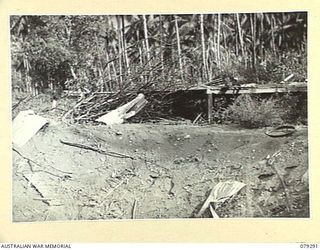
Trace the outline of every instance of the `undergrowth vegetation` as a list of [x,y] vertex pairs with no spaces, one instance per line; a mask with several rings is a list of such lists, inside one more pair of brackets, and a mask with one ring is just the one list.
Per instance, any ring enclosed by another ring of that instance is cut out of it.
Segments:
[[230,121],[246,128],[259,128],[269,126],[274,126],[287,123],[296,124],[307,124],[307,104],[306,99],[302,96],[294,96],[287,94],[281,98],[273,97],[266,98],[258,97],[254,97],[245,94],[237,97],[231,105],[222,112],[224,121]]
[[307,96],[305,93],[301,93],[293,95],[293,94],[288,93],[286,94],[281,96],[281,99],[279,96],[279,109],[281,109],[282,110],[281,115],[282,120],[286,123],[297,124],[302,124],[306,125],[308,123],[307,119],[308,117]]
[[281,124],[282,120],[281,115],[277,106],[276,101],[271,98],[267,99],[260,100],[255,98],[253,98],[249,95],[241,95],[235,99],[234,103],[232,104],[226,109],[225,114],[226,119],[230,120],[235,123],[237,123],[242,126],[248,128],[256,128]]

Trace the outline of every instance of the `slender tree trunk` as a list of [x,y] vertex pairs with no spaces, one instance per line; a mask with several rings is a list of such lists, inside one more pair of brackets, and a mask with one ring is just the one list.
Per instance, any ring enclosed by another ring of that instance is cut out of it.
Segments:
[[161,68],[161,72],[163,80],[165,78],[164,71],[164,64],[163,47],[163,26],[162,15],[159,15],[160,29],[160,54]]
[[242,31],[240,23],[240,18],[238,12],[236,15],[237,20],[238,32],[241,49],[241,53],[244,58],[245,63],[245,67],[247,67],[247,62],[246,55],[244,49],[244,45]]
[[143,53],[141,47],[142,46],[138,46],[139,52],[139,59],[140,65],[142,68],[143,64]]
[[147,20],[146,15],[143,15],[144,32],[145,42],[147,56],[148,64],[150,60],[150,51],[149,44],[148,33]]
[[179,62],[179,66],[181,79],[183,79],[183,68],[182,61],[181,48],[179,32],[178,21],[178,17],[176,15],[174,16],[175,22],[176,33],[177,43],[178,54]]
[[210,33],[208,40],[208,51],[210,48],[210,53],[208,53],[207,63],[209,71],[209,80],[210,82],[213,76],[213,67],[215,58],[211,56],[215,54],[215,46],[214,35],[214,31],[213,29]]
[[257,13],[254,13],[253,16],[253,39],[254,37],[253,42],[253,66],[254,70],[256,70],[257,54],[257,45],[256,47],[257,40],[257,36],[256,32],[257,26]]
[[[148,32],[147,19],[146,15],[143,15],[144,34],[145,41],[145,45],[147,57],[147,66],[151,65],[150,64],[150,59],[151,57],[150,52],[149,41]],[[148,81],[149,77],[147,75],[145,78],[145,81]],[[152,77],[152,71],[150,71],[150,77]]]
[[27,71],[25,73],[25,78],[26,92],[28,93],[32,93],[31,83],[29,75]]
[[[117,79],[117,73],[116,69],[115,64],[114,62],[111,62],[111,67],[113,71],[114,76],[116,80],[115,79],[116,84],[118,82]],[[114,91],[116,90],[114,85],[112,81],[111,87],[113,92]]]
[[206,69],[209,83],[210,81],[211,83],[212,75],[212,71],[209,66],[210,64],[210,58],[209,60],[210,56],[209,55],[210,51],[208,47],[206,50]]
[[122,37],[122,42],[124,54],[124,57],[126,65],[127,73],[130,78],[131,72],[130,67],[130,63],[127,51],[127,46],[125,36],[125,25],[124,16],[120,16],[122,17],[122,27],[121,31]]
[[[142,69],[144,61],[143,49],[144,45],[143,47],[143,42],[140,42],[139,36],[139,32],[137,29],[136,33],[137,41],[139,41],[138,47],[139,55],[139,59],[141,70],[144,70]],[[145,78],[143,74],[140,74],[140,76],[141,82],[145,82]]]
[[139,38],[139,32],[137,29],[136,33],[136,37],[137,41],[139,41],[138,47],[139,55],[139,59],[140,65],[142,68],[143,62],[143,57],[142,48],[140,48],[144,46],[142,45],[141,44]]
[[205,50],[206,52],[205,44],[204,27],[204,19],[203,14],[200,14],[200,27],[201,37],[202,53],[202,62],[203,60],[202,70],[203,74],[202,72],[203,77],[202,81],[204,82],[206,78],[206,55]]
[[218,14],[218,26],[217,41],[217,57],[218,61],[217,61],[219,69],[221,64],[220,51],[220,36],[221,30],[220,32],[221,26],[221,14]]
[[[281,21],[281,31],[283,40],[284,42],[285,35],[284,28],[285,14],[283,13],[281,13],[281,18],[282,16]],[[287,46],[287,43],[286,44]]]
[[274,28],[275,26],[274,17],[272,13],[270,18],[271,20],[271,46],[273,54],[275,55],[276,51],[275,40]]
[[96,86],[99,87],[100,87],[100,91],[103,92],[104,90],[104,86],[105,88],[104,84],[103,73],[103,69],[101,57],[101,53],[99,49],[99,43],[97,35],[95,33],[96,54],[97,52],[98,62],[98,67],[97,72],[98,70],[98,75],[99,81],[98,81],[100,86]]
[[[238,58],[239,52],[239,48],[238,35],[237,37],[236,33],[240,32],[239,31],[237,26],[235,26],[235,38],[234,37],[235,41],[235,53]],[[234,14],[233,19],[234,24],[237,23],[237,19],[235,15]]]
[[255,17],[253,16],[256,14],[249,14],[250,20],[251,29],[252,37],[251,45],[252,47],[252,62],[251,60],[252,64],[252,68],[255,69],[256,53],[256,43],[255,39],[256,41],[255,30],[255,20],[254,22]]
[[259,53],[261,58],[263,62],[265,61],[264,54],[264,42],[262,38],[262,35],[264,31],[264,15],[263,13],[259,15],[261,16],[260,20],[260,29],[258,33],[259,46],[260,50]]
[[[107,68],[106,70],[104,66],[104,71],[107,70],[108,78],[108,80],[105,85],[105,89],[106,89],[109,91],[113,91],[113,81],[111,69],[112,65],[113,62],[111,62],[107,64]],[[108,39],[105,39],[105,42],[104,49],[107,62],[111,61],[110,60],[109,51],[109,44]],[[107,35],[109,30],[110,24],[110,19],[106,17],[105,18],[105,31]]]
[[[110,63],[107,64],[108,78],[108,84],[109,85],[105,86],[107,90],[108,87],[108,91],[112,91],[112,84],[111,86],[112,82],[112,78],[111,71]],[[110,53],[106,52],[106,60],[109,61],[110,59],[109,54]]]
[[229,62],[229,57],[230,53],[228,47],[227,49],[226,39],[227,35],[226,37],[225,31],[222,31],[222,36],[224,45],[224,49],[225,53],[224,52],[225,56],[225,60],[223,60],[224,63],[225,61],[228,66]]
[[72,27],[73,27],[72,23],[72,19],[69,18],[71,17],[68,17],[66,18],[65,29],[67,37],[67,44],[70,46],[72,46]]
[[122,41],[121,32],[121,28],[120,23],[119,16],[117,16],[117,20],[118,40],[118,56],[119,78],[119,89],[122,90],[123,79],[122,76],[122,54],[121,47],[122,49],[121,43],[122,45],[121,39]]
[[217,64],[217,34],[216,30],[217,32],[216,25],[217,27],[217,22],[214,14],[213,19],[213,45],[214,59],[214,63]]
[[24,62],[25,74],[25,79],[26,91],[27,93],[31,93],[33,96],[33,91],[31,78],[30,75],[30,63],[28,58],[27,55],[24,55],[24,60],[23,58]]
[[[117,61],[112,62],[113,69],[114,71],[115,77],[118,87],[118,89],[121,89],[122,81],[122,65],[121,67],[122,62],[120,54],[120,48],[118,47],[114,44],[113,45],[113,52],[114,50],[113,56],[116,57],[116,55],[119,55]],[[118,35],[117,40],[118,46],[119,46],[119,35],[117,34]],[[118,63],[115,63],[116,62]]]

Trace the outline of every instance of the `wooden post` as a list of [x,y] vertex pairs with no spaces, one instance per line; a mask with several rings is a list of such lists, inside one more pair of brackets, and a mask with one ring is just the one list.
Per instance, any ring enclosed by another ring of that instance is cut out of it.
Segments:
[[211,93],[207,93],[208,103],[208,123],[211,123],[212,122],[212,118],[213,104],[213,94]]

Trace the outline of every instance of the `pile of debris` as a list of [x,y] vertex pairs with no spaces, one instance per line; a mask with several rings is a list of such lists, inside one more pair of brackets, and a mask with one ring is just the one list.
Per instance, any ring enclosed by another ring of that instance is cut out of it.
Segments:
[[[64,119],[71,119],[77,122],[90,122],[94,121],[105,122],[107,117],[113,120],[118,119],[120,124],[121,122],[134,116],[139,112],[140,116],[137,118],[144,119],[154,117],[164,117],[165,113],[164,110],[168,110],[171,103],[171,100],[165,100],[165,95],[161,96],[160,92],[150,92],[145,94],[134,91],[136,92],[125,93],[121,92],[106,94],[94,93],[85,98],[79,100],[75,106],[64,115]],[[149,107],[141,112],[139,111],[146,107]]]
[[[186,119],[193,120],[198,114],[199,109],[196,106],[194,102],[199,102],[199,94],[195,94],[195,91],[190,91],[186,88],[177,90],[175,85],[169,85],[160,87],[147,84],[142,87],[132,87],[124,89],[120,91],[111,93],[94,92],[81,97],[71,110],[66,113],[63,118],[64,120],[69,119],[78,123],[99,122],[103,122],[107,124],[111,124],[118,119],[117,123],[121,123],[125,120],[130,118],[131,122],[153,121],[157,121],[165,119],[172,120],[177,120],[179,111],[188,109],[188,107],[196,107],[198,113],[191,117],[187,117],[183,114],[179,114]],[[107,122],[104,118],[111,119],[111,123]],[[193,102],[188,104],[187,102]]]

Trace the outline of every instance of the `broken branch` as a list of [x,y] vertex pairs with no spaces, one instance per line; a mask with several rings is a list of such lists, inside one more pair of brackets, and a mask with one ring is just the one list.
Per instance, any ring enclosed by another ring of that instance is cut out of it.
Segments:
[[103,154],[113,157],[122,158],[128,158],[133,160],[134,158],[130,156],[115,152],[111,151],[107,151],[104,149],[99,148],[91,146],[78,143],[68,142],[60,139],[60,141],[61,143],[66,145],[80,148],[84,149],[89,150]]
[[17,149],[13,148],[11,149],[18,154],[21,157],[26,160],[30,168],[31,172],[41,172],[46,173],[53,176],[64,179],[71,178],[70,174],[73,174],[70,172],[65,172],[56,168],[55,168],[51,166],[49,167],[56,170],[66,174],[66,175],[63,176],[52,173],[46,170],[41,169],[35,170],[32,165],[31,163],[38,166],[38,167],[43,168],[40,164],[29,158],[21,154]]

